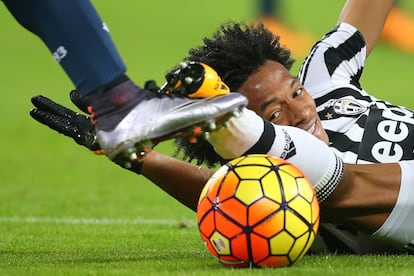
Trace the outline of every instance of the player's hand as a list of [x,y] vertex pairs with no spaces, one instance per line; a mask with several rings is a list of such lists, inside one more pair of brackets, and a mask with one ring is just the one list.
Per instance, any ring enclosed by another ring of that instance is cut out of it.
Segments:
[[[100,154],[101,148],[96,140],[95,129],[89,117],[73,111],[41,95],[32,97],[31,101],[35,107],[30,111],[30,115],[37,121],[62,134],[73,139],[78,144],[86,147],[90,150]],[[76,92],[72,91],[70,97],[73,103],[82,110],[86,110],[86,107],[80,99]]]
[[[78,144],[86,147],[90,150],[97,154],[104,154],[96,139],[95,129],[89,116],[83,115],[73,111],[55,102],[48,98],[41,95],[32,97],[31,101],[35,107],[30,111],[30,115],[37,121],[62,134],[73,139]],[[70,93],[70,99],[78,108],[86,113],[87,111],[87,106],[83,101],[76,90],[75,90]],[[141,175],[141,171],[143,163],[142,161],[138,162],[131,162],[131,166],[127,168],[119,164],[117,165]]]

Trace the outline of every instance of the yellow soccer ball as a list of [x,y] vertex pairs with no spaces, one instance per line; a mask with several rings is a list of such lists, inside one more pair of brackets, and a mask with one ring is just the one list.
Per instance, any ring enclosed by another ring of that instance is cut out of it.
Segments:
[[308,251],[316,237],[320,220],[320,214],[319,205],[313,187],[302,171],[285,160],[265,155],[249,155],[232,160],[220,168],[209,180],[201,193],[197,209],[197,220],[201,237],[210,252],[224,265],[234,267],[277,267],[290,266],[299,260]]

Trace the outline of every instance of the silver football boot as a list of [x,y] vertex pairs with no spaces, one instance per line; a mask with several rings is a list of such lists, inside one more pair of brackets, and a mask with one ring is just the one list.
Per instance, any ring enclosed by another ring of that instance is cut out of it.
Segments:
[[166,76],[167,82],[156,91],[139,88],[125,76],[121,76],[110,89],[92,94],[89,99],[91,108],[90,113],[96,127],[96,133],[99,144],[109,158],[120,165],[126,168],[140,161],[151,148],[162,141],[178,137],[187,138],[191,142],[196,142],[197,138],[221,127],[233,116],[237,116],[242,108],[247,107],[247,99],[239,93],[230,93],[229,87],[223,82],[214,69],[205,64],[192,62],[188,63],[180,63],[179,68]]
[[159,142],[181,136],[192,140],[198,136],[205,135],[221,127],[232,117],[238,115],[241,109],[247,105],[247,99],[242,95],[238,93],[230,93],[225,95],[207,98],[197,99],[175,96],[169,96],[165,95],[144,100],[137,104],[117,125],[113,130],[107,131],[97,129],[97,138],[101,147],[109,158],[122,166],[128,168],[132,162],[139,160],[145,155],[146,149],[151,148]]

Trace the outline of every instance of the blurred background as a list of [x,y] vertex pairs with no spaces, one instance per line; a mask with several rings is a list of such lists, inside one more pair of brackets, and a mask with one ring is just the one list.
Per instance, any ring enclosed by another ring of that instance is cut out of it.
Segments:
[[[66,138],[51,131],[32,120],[28,114],[31,108],[30,97],[37,94],[42,94],[74,109],[67,95],[73,86],[41,41],[16,23],[4,6],[0,3],[0,123],[1,127],[0,144],[0,218],[21,217],[95,217],[132,218],[139,216],[154,218],[181,218],[194,220],[194,214],[176,202],[142,177],[120,169],[101,156],[95,156]],[[94,0],[100,14],[109,27],[113,38],[128,68],[128,75],[140,85],[150,78],[162,84],[166,71],[178,63],[190,47],[200,44],[204,36],[210,36],[220,23],[228,21],[252,21],[263,19],[269,27],[279,24],[294,41],[281,41],[292,46],[297,62],[292,72],[296,73],[306,51],[311,47],[307,39],[316,40],[335,24],[344,1],[317,0],[313,1],[279,0],[273,15],[277,21],[273,22],[263,10],[261,1],[220,0],[198,1],[185,0],[167,1],[156,0],[150,1],[110,1]],[[413,108],[414,100],[411,81],[413,76],[414,53],[384,38],[378,45],[368,60],[362,79],[362,84],[368,92],[378,97]],[[414,16],[414,2],[406,0],[398,2],[408,14]],[[167,153],[173,153],[170,143],[163,143],[157,150]],[[414,39],[414,34],[406,32],[407,39]]]

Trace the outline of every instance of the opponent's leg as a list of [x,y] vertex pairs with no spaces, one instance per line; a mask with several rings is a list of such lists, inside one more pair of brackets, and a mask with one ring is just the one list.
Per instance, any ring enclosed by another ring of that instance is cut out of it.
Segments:
[[125,73],[126,68],[111,39],[108,28],[102,21],[90,1],[77,0],[65,1],[57,1],[40,0],[36,1],[18,0],[3,0],[5,5],[17,21],[28,30],[38,36],[48,48],[56,60],[62,67],[79,91],[82,97],[90,93],[107,85]]
[[81,94],[91,107],[90,111],[96,125],[99,143],[109,158],[116,159],[125,166],[130,160],[135,160],[141,152],[141,145],[144,140],[149,141],[149,146],[182,132],[191,131],[192,126],[199,126],[203,130],[208,130],[222,124],[240,107],[244,106],[248,103],[244,97],[235,93],[214,99],[193,100],[182,97],[172,96],[161,96],[138,87],[124,75],[126,69],[108,33],[108,29],[99,16],[89,0],[58,1],[44,0],[35,1],[15,0],[4,0],[5,4],[16,19],[26,28],[41,38],[67,73]]

